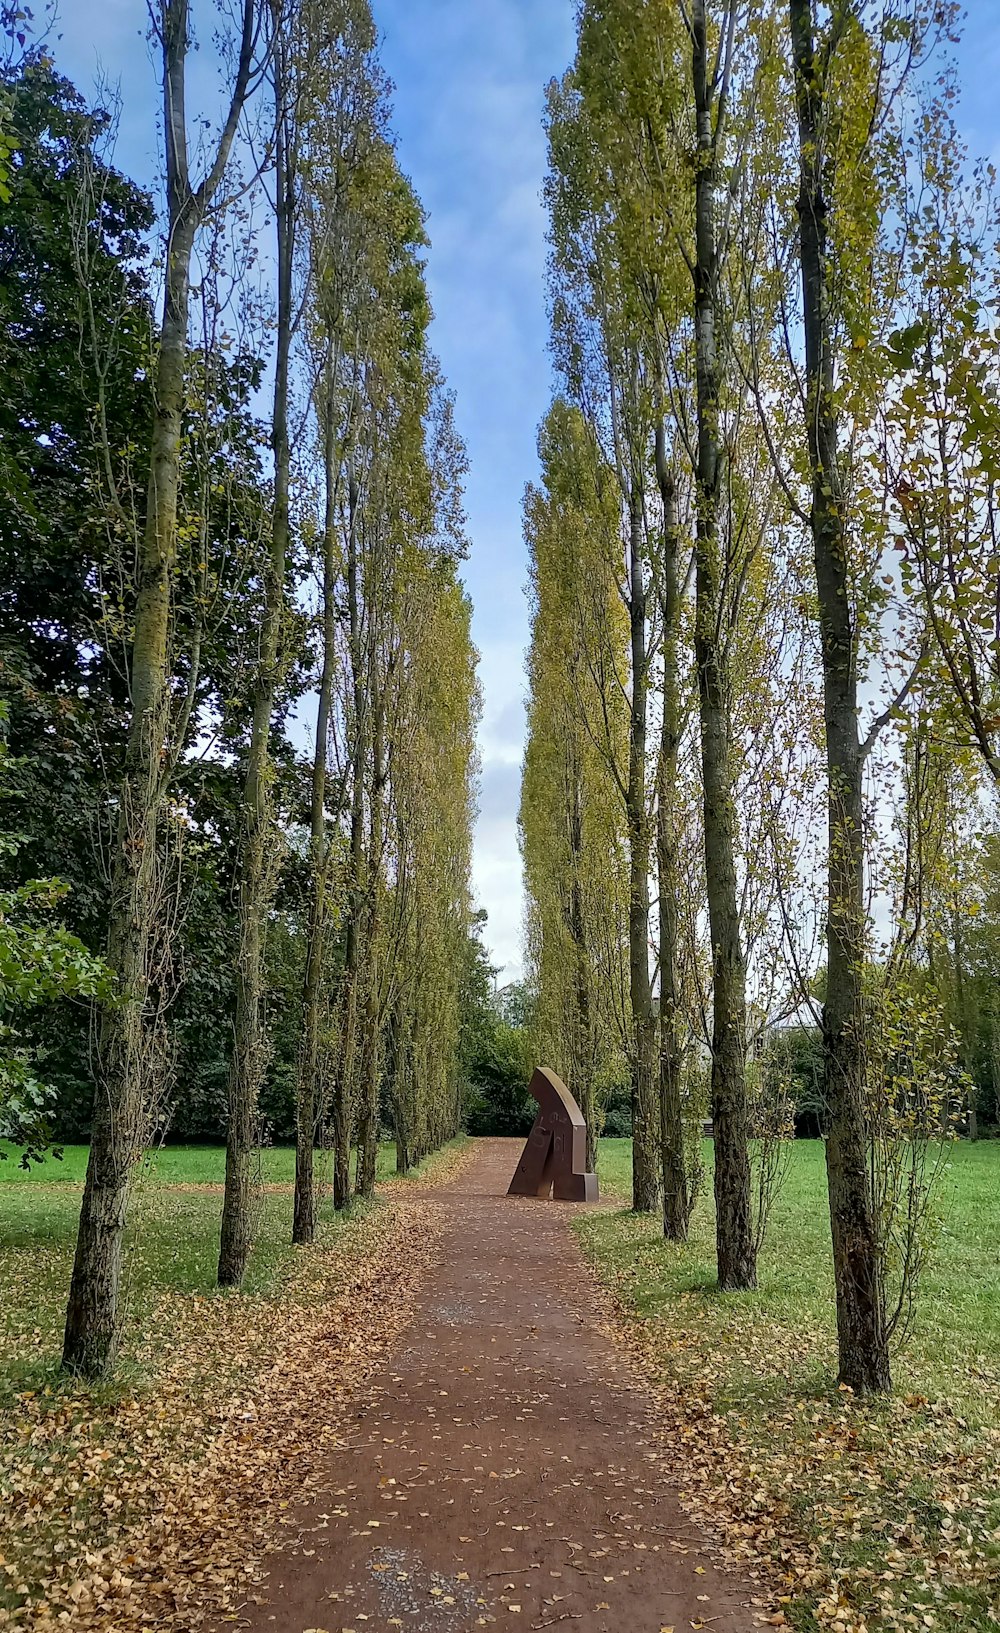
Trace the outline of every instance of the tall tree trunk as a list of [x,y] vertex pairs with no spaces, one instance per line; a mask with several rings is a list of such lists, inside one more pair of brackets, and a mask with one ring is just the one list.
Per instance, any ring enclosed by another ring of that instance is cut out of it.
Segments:
[[[388,1024],[387,1051],[389,1077],[392,1084],[393,1117],[396,1152],[396,1173],[402,1175],[408,1174],[411,1165],[410,1144],[411,1119],[409,1110],[406,1075],[407,1030],[408,1024],[403,995],[398,988]],[[405,958],[405,950],[400,954]]]
[[112,874],[108,959],[120,979],[122,1001],[102,1015],[99,1072],[89,1157],[65,1325],[63,1364],[70,1371],[98,1378],[110,1369],[119,1336],[121,1263],[130,1183],[152,1110],[146,1009],[155,926],[158,825],[167,784],[164,772],[168,703],[167,664],[173,577],[177,552],[176,533],[189,307],[190,265],[196,231],[222,179],[248,90],[254,38],[255,0],[243,0],[241,39],[231,99],[213,159],[197,189],[192,189],[189,177],[185,104],[185,68],[188,45],[188,0],[164,0],[157,16],[162,50],[166,169],[167,229],[164,301],[156,374],[145,526],[140,553],[130,676],[132,712],[119,795],[118,824]]
[[326,812],[328,737],[336,662],[336,578],[337,534],[336,499],[338,461],[332,360],[328,358],[324,394],[324,423],[325,507],[322,580],[323,650],[318,698],[311,798],[309,904],[303,995],[303,1031],[296,1113],[296,1154],[293,1243],[312,1243],[315,1234],[316,1204],[314,1181],[314,1152],[322,1098],[320,1078],[320,1040],[329,876],[329,836]]
[[352,673],[353,704],[352,787],[347,916],[344,965],[340,991],[340,1053],[335,1086],[334,1113],[334,1205],[339,1210],[348,1207],[351,1199],[350,1153],[354,1119],[354,1089],[358,1017],[358,988],[364,882],[364,782],[367,723],[358,556],[359,494],[352,470],[348,480],[349,523],[347,568],[350,660]]
[[100,1031],[100,1067],[87,1172],[68,1305],[63,1354],[63,1366],[91,1377],[101,1376],[112,1364],[118,1336],[121,1263],[130,1179],[146,1136],[150,1094],[146,1007],[154,926],[159,816],[162,802],[161,763],[167,712],[166,677],[172,578],[175,560],[181,429],[187,344],[189,273],[194,234],[190,207],[170,224],[165,297],[157,372],[146,524],[142,548],[131,666],[132,714],[119,799],[119,816],[112,878],[108,960],[119,976],[122,1002],[105,1010]]
[[812,525],[822,651],[828,785],[828,977],[823,1017],[824,1083],[829,1119],[826,1152],[835,1277],[841,1382],[860,1392],[886,1392],[891,1385],[882,1252],[869,1175],[871,1140],[867,1102],[866,1009],[864,991],[865,931],[862,808],[863,751],[858,727],[857,634],[852,615],[843,489],[838,452],[838,418],[834,390],[835,361],[829,290],[826,178],[835,184],[824,149],[826,82],[816,56],[810,0],[788,0],[800,146],[799,225],[807,383],[807,437],[812,476]]
[[396,1142],[396,1168],[398,1173],[406,1175],[413,1163],[413,1138],[415,1123],[412,1089],[413,1038],[415,1025],[414,1004],[415,983],[411,974],[416,940],[413,928],[416,907],[411,904],[411,885],[409,874],[407,831],[405,819],[397,806],[394,813],[397,866],[395,886],[397,895],[406,905],[400,916],[400,943],[397,953],[401,975],[396,985],[389,1032],[389,1052],[393,1090],[393,1111]]
[[630,504],[630,593],[629,598],[632,688],[626,810],[629,845],[629,909],[628,918],[630,997],[632,1032],[633,1206],[636,1211],[654,1211],[659,1201],[659,1118],[657,1114],[656,1060],[656,1030],[649,965],[649,868],[651,843],[646,774],[648,681],[647,596],[642,561],[643,516],[641,494],[637,478],[632,484]]
[[714,1139],[718,1282],[722,1291],[756,1287],[756,1248],[752,1215],[746,1070],[745,963],[740,925],[735,854],[736,825],[732,791],[729,709],[730,678],[721,623],[723,590],[718,535],[718,509],[722,467],[719,427],[719,366],[717,328],[718,277],[715,206],[718,131],[713,128],[713,106],[717,106],[715,78],[710,64],[705,0],[694,0],[692,7],[692,60],[697,129],[696,193],[695,332],[698,413],[695,643],[700,705],[707,898],[713,962],[713,1001],[711,1089]]
[[656,466],[664,513],[664,536],[662,582],[662,724],[657,770],[657,816],[656,839],[659,911],[660,1025],[660,1122],[664,1237],[683,1242],[687,1237],[691,1209],[685,1155],[682,1092],[682,1053],[679,1023],[680,992],[679,867],[676,798],[681,722],[679,659],[681,595],[675,485],[666,454],[662,424],[656,431]]
[[[361,1062],[361,1115],[359,1125],[356,1171],[356,1192],[368,1199],[374,1195],[377,1176],[379,1122],[379,1091],[382,1071],[383,1043],[378,1017],[371,1012],[378,1007],[370,995],[366,1010],[366,1026]],[[372,983],[372,994],[375,989],[376,971],[373,967],[368,973]]]
[[262,1013],[264,934],[274,886],[274,825],[270,735],[277,691],[289,532],[288,379],[292,329],[292,279],[296,194],[294,117],[289,100],[288,43],[283,34],[278,0],[274,0],[275,202],[278,271],[276,356],[272,433],[275,472],[270,555],[264,581],[264,609],[242,809],[237,871],[238,947],[235,976],[236,996],[233,1048],[229,1071],[225,1191],[217,1279],[221,1286],[239,1286],[252,1248],[254,1224],[253,1159],[259,1140],[259,1097],[268,1058],[267,1036]]
[[[334,1206],[338,1211],[349,1207],[352,1195],[350,1166],[351,1144],[354,1128],[354,1088],[357,1050],[360,929],[358,905],[355,900],[349,909],[345,947],[345,961],[341,979],[340,1028],[340,1053],[334,1091],[333,1125],[334,1133]],[[362,833],[360,816],[352,814],[351,876],[359,880],[363,863],[361,843],[355,844],[354,836]]]
[[590,965],[581,871],[583,856],[583,803],[581,779],[575,753],[570,756],[569,843],[572,870],[569,901],[568,924],[573,950],[573,996],[572,1045],[573,1081],[570,1086],[579,1104],[586,1123],[587,1167],[592,1172],[596,1166],[597,1155],[593,1025],[590,986]]
[[383,805],[386,777],[383,732],[384,699],[380,699],[373,712],[373,770],[369,832],[369,886],[365,916],[366,966],[365,972],[366,994],[364,1039],[361,1057],[360,1090],[360,1111],[356,1173],[356,1189],[363,1197],[374,1195],[377,1171],[379,1120],[379,1093],[382,1064],[382,1025],[379,934],[384,812]]

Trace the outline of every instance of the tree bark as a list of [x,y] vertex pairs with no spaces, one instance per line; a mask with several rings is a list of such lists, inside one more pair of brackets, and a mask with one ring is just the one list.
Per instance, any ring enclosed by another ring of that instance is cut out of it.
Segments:
[[353,697],[352,794],[344,966],[340,986],[340,1032],[341,1048],[334,1093],[334,1205],[339,1211],[349,1206],[351,1198],[350,1154],[354,1120],[354,1089],[358,1012],[358,978],[360,955],[364,854],[364,778],[367,711],[362,640],[358,550],[358,517],[359,495],[353,471],[348,478],[349,515],[347,577],[348,589],[349,643]]
[[111,896],[108,960],[119,976],[123,1000],[103,1014],[100,1037],[100,1067],[88,1164],[67,1313],[63,1358],[65,1368],[97,1378],[111,1366],[118,1338],[120,1274],[130,1179],[144,1140],[149,1109],[146,1008],[153,923],[160,804],[160,758],[165,739],[167,701],[166,676],[172,577],[175,562],[181,431],[186,359],[190,262],[194,237],[194,215],[176,198],[177,219],[171,223],[152,437],[150,477],[131,662],[132,713],[122,784]]
[[647,798],[646,762],[649,665],[647,645],[647,596],[642,561],[642,503],[637,480],[633,482],[630,503],[630,590],[629,599],[632,693],[630,715],[629,762],[626,807],[629,848],[629,969],[632,1034],[633,1206],[636,1211],[654,1211],[659,1202],[659,1124],[656,1082],[656,1030],[649,965],[649,871],[651,838]]
[[569,758],[570,785],[568,805],[571,876],[567,919],[573,951],[572,1040],[571,1056],[573,1071],[571,1089],[577,1099],[586,1123],[587,1169],[594,1172],[597,1158],[596,1117],[594,1071],[594,1035],[590,989],[591,975],[581,870],[583,861],[583,794],[576,754],[571,751]]
[[406,1174],[413,1164],[414,1131],[416,1123],[413,1083],[415,985],[413,959],[416,940],[412,886],[409,873],[407,822],[395,800],[394,822],[397,865],[395,887],[398,898],[406,904],[399,918],[402,925],[399,950],[400,972],[395,988],[388,1031],[388,1050],[392,1091],[397,1173]]
[[398,987],[388,1026],[387,1050],[389,1075],[392,1086],[393,1118],[396,1153],[396,1173],[402,1175],[408,1174],[411,1165],[410,1140],[411,1117],[409,1112],[406,1064],[408,1024],[402,995]]
[[279,679],[281,632],[286,600],[285,582],[289,537],[290,451],[288,437],[288,387],[292,326],[292,286],[296,187],[295,116],[290,104],[289,49],[274,0],[275,194],[277,253],[277,330],[272,435],[275,471],[270,554],[264,581],[264,609],[243,800],[237,871],[238,942],[233,1050],[229,1070],[225,1192],[221,1228],[218,1280],[220,1286],[239,1286],[252,1249],[254,1224],[253,1157],[259,1141],[259,1097],[268,1058],[267,1036],[263,1018],[264,934],[274,883],[273,767],[270,752],[270,735]]
[[681,727],[679,658],[680,588],[679,551],[675,486],[666,455],[662,424],[656,431],[656,466],[664,513],[662,608],[662,725],[657,770],[657,821],[656,832],[660,989],[660,1133],[664,1237],[670,1240],[686,1241],[691,1210],[685,1155],[682,1091],[682,1052],[679,1024],[680,998],[679,957],[680,950],[678,829],[675,800]]
[[[340,1032],[341,1048],[335,1085],[333,1118],[334,1132],[334,1206],[339,1211],[349,1207],[351,1199],[351,1175],[350,1166],[351,1142],[354,1129],[354,1086],[358,1021],[358,975],[360,936],[357,905],[352,903],[349,913],[345,945],[345,960],[341,984]],[[362,865],[361,846],[354,843],[354,835],[362,833],[360,815],[352,814],[351,872],[353,877],[359,878]]]
[[188,171],[185,101],[185,67],[188,44],[188,0],[166,0],[159,15],[165,122],[167,229],[164,299],[156,373],[145,525],[140,549],[134,635],[130,663],[132,713],[120,787],[117,835],[112,874],[108,959],[119,977],[121,1000],[102,1014],[99,1073],[90,1148],[67,1310],[62,1361],[67,1371],[101,1377],[112,1365],[119,1335],[121,1265],[131,1176],[149,1130],[152,1094],[147,1017],[151,951],[155,930],[159,817],[166,791],[164,768],[169,700],[167,671],[173,577],[177,552],[177,518],[189,308],[190,265],[196,231],[222,178],[248,89],[254,37],[254,0],[244,0],[240,48],[231,101],[211,167],[193,191]]
[[717,526],[722,469],[719,423],[720,371],[717,330],[718,282],[715,205],[718,129],[712,125],[718,95],[710,64],[705,0],[694,0],[692,11],[692,61],[697,133],[695,223],[695,330],[698,432],[697,447],[696,603],[695,648],[699,688],[706,880],[713,969],[711,1096],[715,1155],[716,1238],[719,1288],[725,1291],[756,1287],[756,1248],[752,1217],[746,1072],[745,964],[739,913],[735,850],[736,823],[732,789],[729,700],[731,682],[722,629],[722,574]]
[[356,1172],[356,1191],[368,1198],[374,1194],[377,1172],[379,1120],[379,1094],[382,1063],[382,1023],[380,973],[380,898],[384,816],[383,806],[386,778],[383,726],[384,699],[380,698],[373,712],[373,770],[370,806],[368,875],[369,883],[365,915],[366,966],[365,971],[366,993],[364,1040],[361,1055],[360,1090],[360,1110]]
[[824,152],[826,84],[816,55],[810,0],[788,0],[800,148],[799,228],[807,383],[807,437],[812,476],[812,525],[822,651],[828,784],[828,979],[823,1015],[824,1081],[829,1123],[826,1153],[836,1292],[840,1381],[861,1393],[886,1392],[891,1386],[882,1253],[869,1176],[871,1141],[867,1103],[866,1008],[864,990],[865,935],[862,783],[863,753],[858,727],[857,634],[852,613],[834,387],[835,359],[830,303],[827,180],[836,185]]
[[323,972],[326,946],[329,839],[326,809],[327,787],[328,737],[336,662],[336,582],[337,532],[336,499],[338,459],[332,365],[328,358],[325,383],[324,426],[325,505],[322,582],[323,641],[311,793],[309,904],[306,956],[303,986],[303,1030],[296,1113],[296,1163],[292,1242],[303,1245],[315,1240],[316,1202],[314,1182],[314,1153],[321,1103],[320,1060]]

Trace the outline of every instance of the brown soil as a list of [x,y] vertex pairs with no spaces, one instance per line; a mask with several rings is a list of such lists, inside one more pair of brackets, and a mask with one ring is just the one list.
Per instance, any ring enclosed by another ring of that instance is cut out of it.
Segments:
[[254,1633],[387,1633],[459,1633],[486,1626],[518,1630],[558,1627],[561,1633],[657,1633],[704,1627],[712,1633],[750,1633],[755,1621],[748,1606],[751,1588],[721,1570],[679,1503],[655,1446],[647,1401],[600,1330],[601,1302],[568,1223],[573,1206],[504,1196],[521,1148],[518,1141],[483,1141],[456,1180],[434,1192],[448,1216],[441,1261],[425,1285],[420,1308],[356,1410],[356,1433],[330,1466],[328,1484],[316,1504],[288,1517],[298,1541],[269,1560],[259,1599],[234,1620]]

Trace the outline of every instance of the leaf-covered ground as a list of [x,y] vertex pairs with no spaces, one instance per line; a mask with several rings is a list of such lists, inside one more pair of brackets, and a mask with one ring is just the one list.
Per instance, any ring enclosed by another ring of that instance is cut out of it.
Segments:
[[[390,1183],[375,1204],[342,1221],[324,1216],[315,1251],[287,1247],[290,1202],[277,1152],[267,1159],[277,1171],[262,1196],[257,1251],[242,1295],[213,1291],[219,1206],[209,1159],[190,1161],[175,1152],[168,1181],[153,1173],[139,1187],[131,1248],[127,1337],[115,1383],[92,1389],[60,1378],[56,1365],[79,1199],[76,1184],[10,1183],[0,1186],[0,1503],[6,1522],[0,1541],[0,1627],[124,1631],[152,1625],[191,1629],[242,1595],[289,1505],[309,1486],[311,1473],[344,1437],[344,1402],[355,1395],[409,1315],[423,1276],[436,1258],[441,1215],[432,1195],[404,1196]],[[463,1157],[457,1145],[424,1166],[422,1183],[444,1178]]]
[[[941,1187],[934,1259],[924,1282],[914,1331],[895,1365],[897,1392],[892,1402],[866,1406],[834,1386],[835,1346],[822,1150],[817,1142],[798,1142],[760,1265],[761,1290],[755,1295],[721,1296],[714,1291],[714,1249],[710,1183],[698,1205],[690,1243],[683,1248],[663,1243],[657,1222],[622,1210],[589,1213],[577,1222],[585,1250],[615,1297],[615,1337],[625,1342],[657,1397],[662,1435],[681,1455],[670,1459],[682,1471],[690,1507],[723,1536],[735,1556],[763,1570],[782,1598],[777,1620],[804,1633],[882,1633],[907,1628],[979,1633],[1000,1623],[1000,1143],[955,1146]],[[600,1175],[605,1195],[628,1194],[628,1142],[602,1144]]]

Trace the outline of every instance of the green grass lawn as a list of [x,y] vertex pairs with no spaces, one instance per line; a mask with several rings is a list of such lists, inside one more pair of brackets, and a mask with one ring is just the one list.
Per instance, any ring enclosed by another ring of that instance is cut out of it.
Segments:
[[[62,1331],[87,1154],[85,1147],[67,1147],[62,1161],[50,1159],[26,1173],[12,1160],[0,1165],[0,1507],[6,1517],[0,1560],[0,1623],[49,1630],[52,1592],[75,1627],[79,1616],[67,1594],[104,1548],[125,1549],[125,1539],[159,1512],[164,1488],[185,1480],[228,1425],[233,1410],[267,1388],[286,1346],[301,1342],[310,1365],[324,1353],[307,1335],[325,1332],[331,1306],[351,1288],[351,1312],[367,1325],[368,1339],[360,1348],[352,1328],[342,1349],[330,1351],[329,1367],[359,1371],[365,1354],[374,1354],[395,1313],[383,1304],[423,1251],[422,1200],[399,1207],[408,1185],[389,1186],[374,1204],[357,1204],[347,1216],[334,1214],[328,1192],[320,1210],[316,1246],[305,1250],[290,1246],[294,1151],[279,1148],[262,1152],[254,1251],[240,1293],[222,1292],[215,1285],[225,1152],[219,1148],[164,1147],[142,1167],[132,1196],[125,1256],[123,1340],[113,1379],[92,1386],[59,1373]],[[424,1182],[448,1171],[456,1146],[429,1158],[413,1177]],[[379,1179],[394,1172],[394,1146],[379,1151]],[[365,1276],[373,1277],[372,1308],[354,1301]]]
[[[985,1629],[1000,1609],[1000,1141],[951,1145],[934,1199],[931,1258],[921,1283],[911,1331],[894,1358],[895,1400],[864,1405],[835,1389],[836,1339],[823,1149],[819,1141],[797,1141],[792,1148],[790,1166],[759,1261],[759,1292],[732,1296],[716,1292],[710,1141],[705,1148],[706,1174],[687,1245],[666,1244],[657,1220],[635,1216],[627,1207],[586,1214],[576,1222],[586,1252],[618,1299],[679,1422],[708,1410],[720,1436],[713,1503],[726,1512],[725,1483],[733,1504],[766,1513],[787,1560],[800,1546],[823,1580],[810,1591],[790,1592],[789,1622],[804,1631],[824,1627]],[[607,1198],[630,1197],[630,1141],[604,1141],[598,1162],[602,1191]]]
[[[65,1146],[61,1159],[50,1157],[25,1172],[10,1153],[0,1167],[0,1410],[19,1389],[56,1381],[59,1349],[87,1155],[86,1146]],[[133,1193],[125,1258],[129,1316],[119,1377],[134,1383],[136,1368],[151,1365],[146,1317],[153,1301],[163,1292],[218,1297],[215,1285],[225,1152],[223,1147],[166,1146],[150,1156],[139,1170]],[[270,1148],[259,1154],[262,1186],[286,1185],[287,1191],[260,1191],[256,1244],[242,1290],[253,1297],[272,1297],[294,1255],[290,1234],[294,1149]],[[320,1240],[331,1243],[344,1227],[327,1195],[320,1208]],[[378,1176],[380,1183],[395,1175],[395,1147],[386,1143],[379,1150]]]
[[[165,1184],[223,1184],[225,1175],[225,1150],[223,1146],[165,1145],[150,1154],[143,1166],[143,1173]],[[26,1171],[19,1166],[17,1149],[0,1140],[0,1152],[5,1154],[6,1160],[0,1160],[0,1184],[83,1184],[89,1152],[87,1145],[65,1145],[60,1156],[49,1155]],[[295,1154],[293,1147],[272,1147],[260,1151],[260,1173],[264,1184],[293,1184]],[[387,1142],[379,1147],[378,1178],[382,1181],[395,1172],[395,1146]]]
[[[710,1172],[684,1247],[663,1242],[658,1220],[630,1212],[630,1142],[603,1141],[598,1165],[606,1207],[573,1216],[585,1251],[618,1302],[627,1343],[654,1393],[668,1457],[694,1506],[753,1563],[762,1563],[795,1633],[985,1633],[1000,1607],[1000,1142],[951,1146],[936,1198],[933,1250],[907,1346],[895,1358],[896,1395],[890,1402],[860,1403],[836,1389],[833,1293],[822,1146],[797,1141],[760,1260],[758,1293],[721,1296],[716,1291]],[[79,1515],[88,1537],[103,1534],[102,1492],[137,1478],[144,1454],[130,1440],[131,1413],[151,1412],[168,1462],[195,1413],[211,1419],[212,1402],[245,1395],[264,1360],[263,1339],[287,1319],[303,1323],[331,1294],[317,1254],[298,1255],[288,1242],[294,1153],[284,1148],[262,1152],[257,1244],[241,1297],[219,1293],[214,1284],[225,1153],[218,1147],[165,1147],[149,1160],[137,1182],[127,1251],[127,1324],[121,1363],[112,1383],[89,1389],[60,1378],[57,1359],[87,1150],[73,1146],[25,1175],[13,1160],[0,1164],[0,1478],[44,1492],[50,1479],[76,1477],[83,1423],[88,1444],[111,1458]],[[335,1216],[328,1200],[321,1209],[319,1247],[353,1249],[355,1223]],[[44,1516],[25,1539],[20,1562],[40,1576],[53,1535]],[[394,1151],[380,1152],[380,1179],[392,1174]],[[377,1223],[381,1210],[357,1209],[356,1220]]]
[[[766,1325],[774,1322],[793,1330],[805,1325],[829,1336],[827,1366],[834,1365],[833,1283],[822,1142],[814,1140],[795,1141],[787,1178],[780,1192],[760,1262],[760,1291],[754,1295],[719,1296],[713,1289],[715,1274],[714,1214],[711,1192],[711,1141],[704,1142],[705,1181],[692,1224],[691,1239],[686,1248],[669,1247],[631,1215],[587,1220],[586,1235],[603,1262],[622,1265],[641,1243],[639,1279],[633,1297],[643,1315],[696,1294],[698,1310],[724,1334],[727,1310],[739,1305]],[[979,1371],[986,1392],[969,1390],[968,1415],[995,1422],[993,1391],[1000,1391],[1000,1142],[953,1143],[935,1193],[932,1254],[919,1291],[912,1332],[896,1364],[900,1387],[929,1393],[958,1389]],[[631,1195],[631,1141],[607,1140],[600,1147],[600,1181],[605,1194]]]

